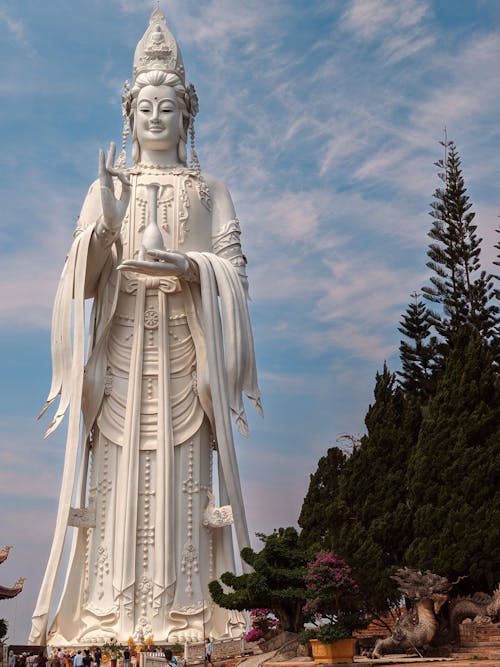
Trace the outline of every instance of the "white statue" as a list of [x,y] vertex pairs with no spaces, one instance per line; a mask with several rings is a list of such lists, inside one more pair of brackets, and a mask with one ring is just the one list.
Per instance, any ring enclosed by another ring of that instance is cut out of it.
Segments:
[[[89,189],[60,281],[54,307],[52,339],[53,381],[45,409],[60,395],[59,406],[46,434],[55,430],[69,407],[66,455],[54,541],[33,618],[30,641],[35,644],[87,646],[113,638],[125,643],[129,637],[152,635],[156,643],[240,635],[245,625],[240,614],[219,608],[210,601],[207,583],[235,565],[230,513],[233,517],[238,551],[249,543],[230,420],[231,415],[244,436],[248,431],[241,393],[261,412],[247,302],[246,261],[240,247],[240,229],[228,191],[221,181],[201,173],[194,147],[193,120],[199,104],[192,84],[186,88],[181,54],[160,10],[155,11],[135,53],[133,85],[124,95],[124,116],[132,131],[134,166],[125,169],[124,152],[114,166],[115,147],[112,143],[107,158],[100,152],[99,178]],[[53,619],[49,618],[68,525],[73,526],[73,539],[61,597]],[[84,299],[93,298],[87,357],[85,360]],[[218,500],[225,520],[220,519],[213,501],[213,458],[217,458]],[[190,132],[192,166],[186,166],[186,140]]]

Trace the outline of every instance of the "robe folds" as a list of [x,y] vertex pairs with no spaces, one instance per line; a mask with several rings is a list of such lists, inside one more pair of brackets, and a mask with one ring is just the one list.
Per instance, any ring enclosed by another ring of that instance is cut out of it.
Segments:
[[[85,331],[85,285],[92,268],[93,231],[100,217],[99,184],[93,184],[85,202],[74,241],[67,258],[55,300],[52,325],[52,384],[44,411],[59,397],[59,403],[46,434],[50,434],[69,411],[66,450],[54,540],[33,619],[30,641],[35,644],[47,643],[58,645],[92,645],[114,638],[125,643],[131,635],[139,640],[151,634],[156,642],[197,640],[210,633],[214,637],[237,636],[244,630],[241,615],[218,608],[210,599],[207,583],[235,566],[232,526],[211,524],[207,519],[207,505],[217,485],[220,505],[231,505],[238,552],[249,542],[230,417],[244,436],[248,429],[242,394],[261,412],[246,291],[245,263],[239,241],[240,229],[225,186],[190,169],[180,167],[151,173],[132,171],[131,199],[120,237],[112,246],[93,288],[93,304],[87,337]],[[185,253],[196,270],[195,280],[171,277],[148,277],[116,269],[122,260],[136,257],[147,218],[146,189],[152,182],[159,186],[158,210],[165,247]],[[59,576],[66,578],[54,620],[48,617]],[[67,525],[74,527],[68,565],[62,560]]]

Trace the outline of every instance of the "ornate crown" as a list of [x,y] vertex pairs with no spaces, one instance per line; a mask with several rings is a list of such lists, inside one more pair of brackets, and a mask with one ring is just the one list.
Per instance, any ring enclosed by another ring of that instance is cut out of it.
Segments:
[[157,8],[151,15],[149,25],[143,36],[136,46],[133,65],[133,83],[131,88],[129,82],[125,81],[122,99],[122,106],[123,126],[121,150],[116,162],[117,166],[124,168],[126,164],[126,151],[127,139],[131,129],[131,120],[133,104],[133,88],[138,76],[143,73],[153,71],[159,71],[176,74],[179,78],[184,89],[185,112],[184,125],[189,129],[191,144],[191,164],[200,174],[200,167],[194,144],[194,119],[199,109],[199,100],[194,86],[191,82],[186,87],[184,66],[182,55],[176,40],[167,26],[164,14]]
[[138,43],[135,51],[133,69],[133,76],[134,82],[139,74],[153,70],[158,70],[177,74],[181,80],[182,84],[185,85],[185,74],[182,55],[176,40],[166,24],[165,17],[158,7],[151,15],[149,25],[144,35]]

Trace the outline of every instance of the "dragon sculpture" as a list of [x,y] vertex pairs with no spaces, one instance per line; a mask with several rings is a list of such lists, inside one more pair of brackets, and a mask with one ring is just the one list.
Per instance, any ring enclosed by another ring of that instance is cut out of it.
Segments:
[[425,573],[405,567],[399,570],[392,577],[402,594],[413,603],[412,610],[397,620],[391,636],[377,640],[372,654],[372,658],[379,658],[389,652],[413,650],[417,652],[429,644],[436,635],[439,625],[436,616],[442,606],[448,599],[448,593],[455,582],[451,583],[445,578],[427,571]]
[[475,622],[484,623],[490,623],[500,617],[500,584],[494,591],[492,596],[484,593],[476,593],[473,597],[463,598],[457,598],[452,604],[450,615],[450,626],[452,637],[456,642],[459,638],[459,626],[462,621],[467,618],[474,619]]

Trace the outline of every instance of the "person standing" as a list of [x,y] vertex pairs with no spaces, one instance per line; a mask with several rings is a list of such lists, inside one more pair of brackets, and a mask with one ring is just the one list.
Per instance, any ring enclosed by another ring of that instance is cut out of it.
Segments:
[[169,667],[176,667],[178,663],[176,657],[175,657],[170,649],[166,649],[164,652],[165,657],[166,661],[166,665]]
[[212,662],[212,655],[213,647],[212,643],[209,638],[205,638],[205,662],[211,664]]

